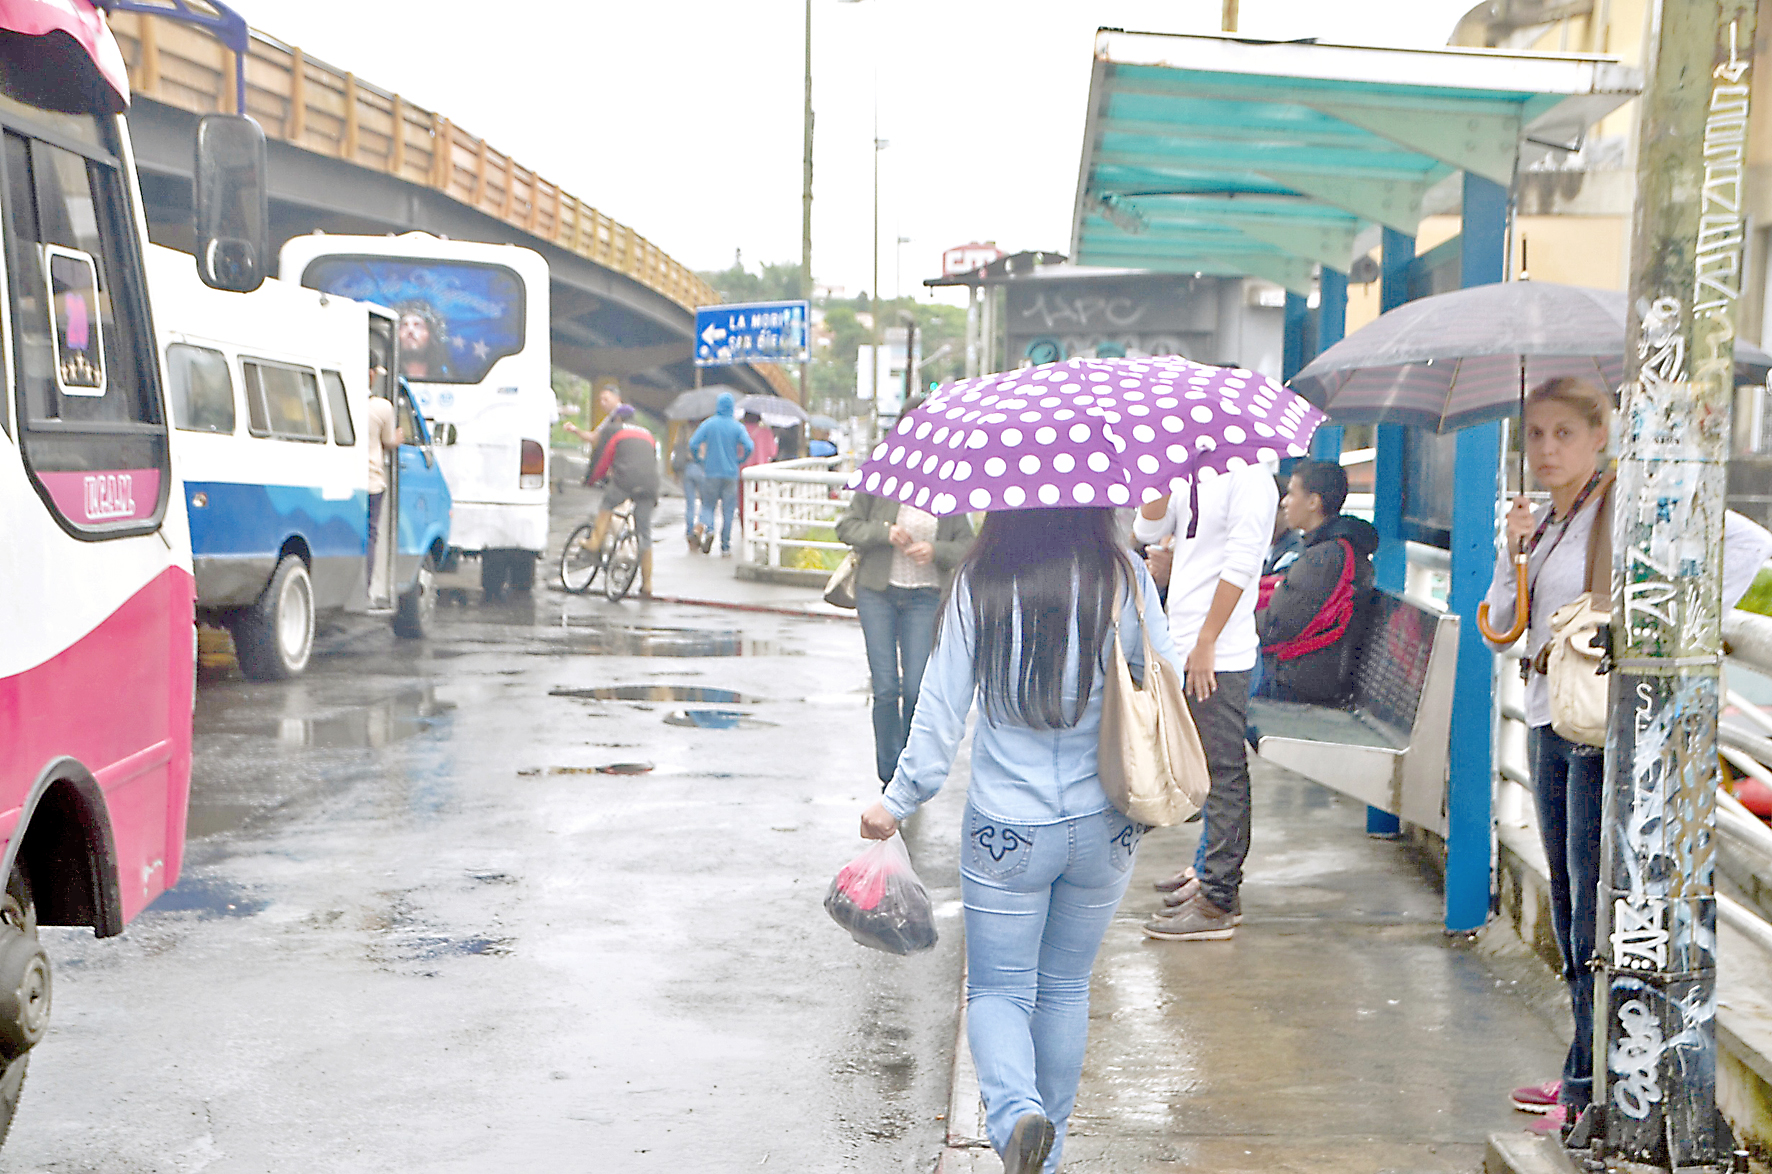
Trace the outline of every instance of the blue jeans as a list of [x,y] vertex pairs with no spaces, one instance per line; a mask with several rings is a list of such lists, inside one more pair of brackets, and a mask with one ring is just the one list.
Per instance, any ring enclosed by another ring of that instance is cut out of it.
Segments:
[[992,1144],[1001,1154],[1019,1117],[1028,1112],[1041,1112],[1056,1125],[1056,1139],[1044,1168],[1046,1174],[1057,1171],[1084,1061],[1088,1030],[1090,976],[1098,948],[1124,894],[1143,827],[1112,808],[1052,825],[1006,825],[967,805],[961,859],[967,958],[968,1037],[987,1114],[987,1129]]
[[1540,830],[1548,864],[1553,925],[1572,1002],[1574,1034],[1562,1073],[1561,1102],[1576,1111],[1590,1103],[1593,1083],[1593,1020],[1594,978],[1586,963],[1594,953],[1601,844],[1601,810],[1604,759],[1601,750],[1570,743],[1545,725],[1530,730],[1531,771]]
[[857,605],[871,677],[877,773],[882,783],[891,781],[910,729],[926,663],[931,652],[941,600],[941,589],[888,587],[884,592],[857,586]]
[[692,535],[699,518],[701,497],[705,480],[705,475],[702,465],[693,462],[685,466],[682,475],[682,483],[685,501],[685,512],[684,529],[685,535]]
[[700,490],[701,523],[709,529],[713,528],[716,503],[719,507],[720,521],[720,546],[723,552],[730,549],[732,524],[737,511],[738,483],[736,478],[705,476]]

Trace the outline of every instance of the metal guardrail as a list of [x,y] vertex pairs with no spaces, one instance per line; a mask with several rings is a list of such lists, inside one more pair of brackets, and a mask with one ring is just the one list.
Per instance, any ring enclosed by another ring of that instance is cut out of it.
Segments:
[[[1719,869],[1747,892],[1751,904],[1718,893],[1718,919],[1772,954],[1772,830],[1725,791],[1718,794]],[[1495,818],[1536,839],[1538,833],[1527,755],[1527,729],[1524,710],[1524,687],[1510,657],[1496,657]],[[1739,712],[1720,721],[1719,752],[1734,769],[1772,786],[1772,718],[1735,690],[1728,691],[1725,701]],[[1725,619],[1725,682],[1731,665],[1772,676],[1772,618],[1736,610]],[[1411,563],[1417,557],[1412,544]]]
[[[632,229],[607,216],[441,115],[306,55],[303,50],[254,30],[245,66],[247,111],[272,139],[430,188],[525,232],[628,277],[686,309],[720,303],[722,297],[698,275]],[[186,25],[131,13],[111,13],[108,20],[124,54],[134,95],[198,114],[234,111],[234,53],[203,32]],[[775,364],[751,364],[778,393],[794,398],[797,385]]]
[[744,496],[743,538],[740,553],[742,561],[755,566],[784,567],[783,557],[791,552],[808,550],[848,552],[848,545],[831,539],[809,537],[810,532],[832,528],[847,508],[851,493],[843,487],[849,472],[839,467],[845,459],[814,457],[758,465],[741,470]]

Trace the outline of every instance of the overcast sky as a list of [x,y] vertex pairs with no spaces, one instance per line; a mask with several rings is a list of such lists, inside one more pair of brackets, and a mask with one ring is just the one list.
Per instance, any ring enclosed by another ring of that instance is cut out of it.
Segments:
[[[797,263],[800,252],[804,0],[532,0],[491,7],[482,0],[232,0],[255,27],[438,112],[645,235],[681,261],[701,269],[724,268],[739,249],[751,269],[764,261]],[[814,269],[817,280],[856,293],[871,287],[872,179],[870,149],[876,92],[880,139],[880,287],[918,292],[921,279],[937,274],[942,249],[974,240],[994,240],[1007,250],[1067,248],[1094,34],[1101,25],[1143,31],[1214,33],[1219,28],[1220,0],[813,0],[815,151]],[[1474,0],[1241,0],[1241,32],[1256,37],[1439,47]]]

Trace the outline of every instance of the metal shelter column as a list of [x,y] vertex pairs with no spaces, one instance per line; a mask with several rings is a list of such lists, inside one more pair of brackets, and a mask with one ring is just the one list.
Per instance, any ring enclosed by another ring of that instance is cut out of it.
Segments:
[[[1406,551],[1402,530],[1404,429],[1400,425],[1382,424],[1375,426],[1374,523],[1379,535],[1379,547],[1373,558],[1375,584],[1382,589],[1402,593],[1406,580]],[[1380,303],[1381,314],[1408,302],[1408,272],[1415,255],[1415,238],[1387,227],[1382,232]]]
[[[1317,340],[1317,350],[1320,354],[1342,340],[1346,333],[1347,274],[1324,265],[1320,271]],[[1343,426],[1324,423],[1313,437],[1311,455],[1318,460],[1338,459],[1342,451],[1344,440]]]
[[1283,318],[1282,382],[1288,381],[1315,356],[1310,352],[1308,327],[1309,323],[1308,301],[1304,295],[1289,290],[1285,294]]
[[[1500,465],[1501,424],[1497,422],[1464,429],[1456,434],[1456,458],[1450,551],[1451,575],[1448,608],[1460,617],[1459,646],[1451,721],[1447,803],[1446,928],[1453,931],[1476,930],[1486,922],[1490,908],[1492,843],[1492,733],[1495,660],[1477,628],[1476,611],[1487,591],[1495,563],[1496,503]],[[1504,280],[1508,192],[1496,182],[1468,173],[1464,176],[1460,282],[1465,288]]]

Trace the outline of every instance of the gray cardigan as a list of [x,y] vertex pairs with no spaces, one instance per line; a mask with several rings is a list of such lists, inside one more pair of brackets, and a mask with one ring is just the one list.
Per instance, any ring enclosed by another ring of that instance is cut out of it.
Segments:
[[[889,588],[893,551],[889,535],[899,511],[899,501],[856,491],[844,516],[837,522],[836,533],[839,540],[854,548],[859,560],[857,584],[870,590],[883,591]],[[961,513],[939,518],[936,536],[933,542],[933,561],[940,573],[943,590],[951,581],[955,570],[970,548],[974,535],[968,516]]]

